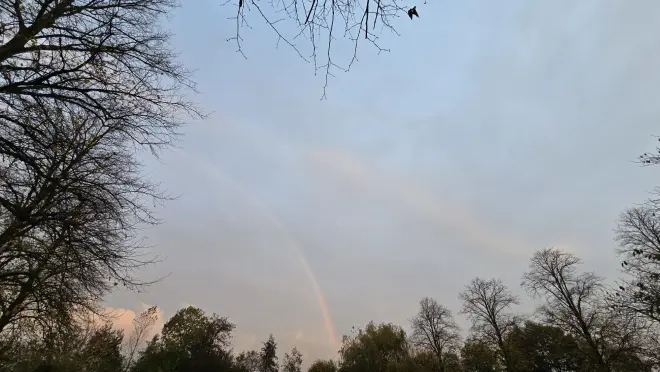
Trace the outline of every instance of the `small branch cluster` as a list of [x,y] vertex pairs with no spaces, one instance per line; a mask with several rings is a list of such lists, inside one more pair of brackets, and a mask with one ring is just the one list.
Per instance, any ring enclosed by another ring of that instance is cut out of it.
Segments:
[[[271,0],[266,3],[259,0],[237,0],[237,4],[229,0],[224,5],[237,5],[236,16],[230,18],[236,21],[236,35],[228,40],[235,41],[239,52],[243,55],[241,29],[250,26],[247,21],[248,11],[255,11],[260,19],[265,22],[278,37],[278,46],[281,41],[295,51],[304,61],[313,63],[316,72],[322,71],[325,79],[322,98],[325,98],[329,78],[333,76],[333,69],[348,71],[358,59],[358,45],[363,40],[375,46],[379,52],[389,50],[380,46],[379,39],[383,31],[389,31],[398,35],[393,25],[394,19],[402,15],[406,16],[408,9],[400,0],[367,0],[363,2],[355,0]],[[336,63],[331,52],[338,39],[347,39],[352,43],[350,61],[345,64]],[[301,38],[312,47],[310,53],[304,53],[297,43]]]

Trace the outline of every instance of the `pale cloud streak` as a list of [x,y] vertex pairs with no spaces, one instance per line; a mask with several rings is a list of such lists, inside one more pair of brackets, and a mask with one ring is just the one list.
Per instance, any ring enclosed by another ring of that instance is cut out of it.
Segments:
[[293,252],[303,268],[313,290],[318,302],[328,336],[329,344],[334,347],[337,344],[336,333],[330,312],[322,290],[305,256],[303,249],[284,223],[253,193],[229,174],[211,166],[201,159],[193,159],[192,164],[202,167],[205,173],[216,182],[222,182],[229,185],[250,204],[253,209],[270,224],[272,225],[280,237]]
[[[150,305],[144,304],[140,304],[140,306],[135,309],[118,308],[110,307],[106,307],[105,310],[115,329],[122,330],[124,333],[126,340],[134,329],[133,322],[138,315],[151,307]],[[162,329],[166,320],[164,312],[158,308],[156,314],[157,316],[156,320],[152,326],[145,335],[145,340],[150,340],[155,335],[159,333]]]
[[487,254],[499,255],[528,256],[530,245],[510,234],[490,228],[485,221],[481,220],[465,207],[451,200],[451,195],[440,195],[433,192],[426,186],[418,182],[391,174],[378,171],[351,153],[340,149],[324,148],[313,148],[308,151],[312,168],[321,176],[332,176],[336,181],[348,183],[360,192],[371,195],[377,195],[386,203],[400,203],[431,220],[441,229],[456,239]]

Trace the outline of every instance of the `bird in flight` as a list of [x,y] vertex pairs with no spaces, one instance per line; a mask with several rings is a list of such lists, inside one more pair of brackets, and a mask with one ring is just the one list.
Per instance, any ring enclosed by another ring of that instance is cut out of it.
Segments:
[[416,6],[414,6],[414,7],[408,10],[408,15],[412,21],[414,15],[418,17],[419,17],[418,12],[417,14]]

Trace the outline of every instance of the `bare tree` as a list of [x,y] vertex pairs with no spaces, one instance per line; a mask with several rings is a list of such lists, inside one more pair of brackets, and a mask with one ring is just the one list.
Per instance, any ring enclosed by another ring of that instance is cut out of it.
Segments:
[[169,36],[159,28],[160,19],[174,6],[171,0],[34,0],[18,1],[0,0],[0,332],[23,319],[45,324],[54,319],[65,322],[80,309],[96,311],[97,301],[119,283],[136,290],[150,283],[134,278],[135,270],[154,261],[143,249],[140,226],[159,223],[146,202],[161,202],[169,198],[154,183],[144,178],[136,156],[142,148],[154,153],[172,144],[186,115],[200,116],[195,107],[181,96],[193,87],[188,72],[176,63],[168,45]]
[[475,278],[467,285],[465,290],[458,297],[463,303],[461,313],[466,314],[472,323],[472,330],[477,336],[498,348],[507,371],[513,371],[513,361],[504,340],[509,332],[513,330],[519,319],[509,312],[512,305],[518,305],[519,301],[500,280],[494,279],[486,280],[479,278]]
[[137,353],[141,344],[147,340],[149,333],[158,319],[158,312],[156,306],[153,306],[138,314],[132,322],[133,326],[133,330],[128,339],[125,346],[126,353],[124,371],[128,371],[132,367]]
[[[0,198],[7,207],[1,210],[0,230],[13,237],[5,241],[0,252],[0,330],[21,318],[58,317],[64,322],[68,315],[83,308],[94,311],[98,300],[116,285],[122,284],[135,290],[146,284],[132,277],[134,270],[154,260],[142,253],[138,227],[143,223],[155,223],[143,201],[145,196],[162,197],[151,183],[140,178],[138,165],[127,143],[100,122],[83,111],[78,116],[73,111],[71,121],[56,119],[56,114],[46,111],[40,120],[33,118],[26,119],[24,127],[34,131],[31,136],[12,133],[12,142],[24,146],[27,161],[34,162],[32,167],[19,159],[5,155],[2,171],[8,176],[0,180]],[[31,115],[37,116],[41,112],[34,110]],[[17,225],[23,228],[12,231]]]
[[621,214],[620,221],[616,231],[616,238],[621,245],[617,252],[623,259],[621,265],[626,276],[621,284],[620,290],[613,299],[613,304],[630,310],[655,322],[660,322],[660,218],[656,215],[658,208],[655,202],[651,201],[642,205],[628,210]]
[[412,330],[411,339],[411,343],[415,346],[421,349],[432,353],[437,360],[440,372],[445,372],[445,362],[444,357],[449,353],[456,352],[460,345],[460,329],[454,320],[450,310],[433,299],[425,296],[419,303],[420,309],[417,315],[410,320]]
[[[358,47],[361,40],[371,44],[379,51],[390,51],[380,46],[379,39],[384,30],[399,35],[393,24],[394,20],[401,16],[406,17],[413,4],[408,6],[402,0],[292,0],[269,2],[265,3],[258,0],[228,0],[223,4],[236,6],[236,16],[231,18],[236,21],[236,35],[228,40],[235,41],[238,49],[243,55],[240,30],[245,26],[249,27],[247,14],[252,10],[256,11],[257,17],[268,24],[278,37],[278,46],[281,41],[292,49],[306,62],[313,63],[315,71],[321,70],[325,75],[324,96],[329,77],[333,76],[333,69],[348,71],[358,59]],[[336,63],[331,52],[342,39],[350,42],[347,46],[351,53],[347,63]],[[304,50],[299,43],[299,39],[303,39],[309,50]]]
[[586,344],[588,348],[588,354],[600,371],[610,371],[606,358],[604,338],[597,334],[608,328],[604,324],[605,317],[601,299],[602,289],[601,279],[592,273],[578,273],[577,270],[580,260],[572,254],[550,248],[536,252],[532,257],[529,270],[523,276],[522,286],[526,288],[531,295],[545,298],[546,304],[540,307],[539,311],[546,321],[563,329],[581,338]]

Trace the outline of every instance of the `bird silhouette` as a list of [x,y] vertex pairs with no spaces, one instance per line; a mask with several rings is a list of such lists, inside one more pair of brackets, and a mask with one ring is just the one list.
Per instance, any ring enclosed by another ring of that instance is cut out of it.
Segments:
[[411,20],[413,19],[413,15],[419,17],[418,12],[417,14],[416,6],[414,6],[414,7],[408,10],[408,14]]

